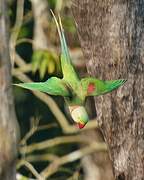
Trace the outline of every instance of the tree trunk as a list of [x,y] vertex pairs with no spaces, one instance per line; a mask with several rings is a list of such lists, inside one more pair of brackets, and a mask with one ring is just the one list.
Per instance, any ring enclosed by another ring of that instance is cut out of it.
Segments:
[[4,0],[0,0],[0,41],[1,39],[0,48],[0,179],[3,180],[12,180],[16,179],[15,161],[17,150],[16,146],[17,144],[17,135],[16,130],[17,132],[18,127],[15,114],[14,107],[12,92],[11,82],[10,65],[9,49],[8,38],[8,31],[7,27],[8,21],[7,16],[8,12],[6,8],[6,1]]
[[116,180],[140,180],[144,179],[144,10],[144,1],[140,0],[109,0],[105,1],[97,0],[73,0],[73,12],[77,25],[77,27],[82,48],[86,61],[87,69],[90,75],[102,79],[115,79],[124,78],[128,79],[127,83],[116,91],[106,95],[95,98],[95,103],[98,115],[97,120],[101,125],[104,136],[109,148],[109,154],[113,164],[114,175]]
[[42,1],[36,0],[31,0],[33,9],[34,17],[35,26],[34,27],[34,42],[33,46],[34,50],[39,50],[39,49],[43,50],[47,50],[48,48],[48,39],[46,37],[47,30],[48,26],[47,21],[48,23],[49,14],[47,10],[48,8],[48,4],[47,0],[40,0]]

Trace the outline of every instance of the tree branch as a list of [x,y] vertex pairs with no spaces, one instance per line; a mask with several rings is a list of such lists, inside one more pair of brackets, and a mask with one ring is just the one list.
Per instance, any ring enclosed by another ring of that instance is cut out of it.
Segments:
[[66,136],[58,137],[48,140],[47,140],[37,143],[26,146],[22,147],[21,146],[19,150],[21,154],[25,154],[32,153],[34,151],[42,150],[43,149],[54,146],[67,143],[80,143],[78,142],[85,143],[90,143],[90,141],[89,141],[81,135],[75,135],[71,136]]
[[105,143],[93,143],[88,146],[80,149],[81,150],[77,150],[67,155],[61,157],[55,160],[46,168],[40,173],[43,178],[47,178],[49,177],[57,171],[59,167],[67,163],[69,163],[77,160],[81,158],[86,155],[90,154],[97,151],[107,151],[107,147]]
[[40,175],[32,165],[33,164],[31,164],[25,160],[23,159],[22,161],[21,159],[20,166],[24,165],[22,166],[25,166],[35,177],[39,180],[43,180],[42,176]]
[[11,63],[13,67],[15,60],[15,49],[16,43],[20,30],[20,29],[22,25],[23,20],[24,8],[24,0],[17,0],[17,6],[16,19],[15,24],[12,31],[10,38],[9,45],[10,45],[10,49]]

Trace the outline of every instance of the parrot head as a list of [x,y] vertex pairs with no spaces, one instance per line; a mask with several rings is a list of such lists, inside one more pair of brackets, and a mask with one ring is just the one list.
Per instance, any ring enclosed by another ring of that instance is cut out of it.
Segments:
[[88,115],[85,108],[83,107],[85,106],[80,106],[76,105],[74,106],[69,106],[69,108],[72,118],[77,124],[79,128],[80,129],[81,129],[85,126],[89,119]]

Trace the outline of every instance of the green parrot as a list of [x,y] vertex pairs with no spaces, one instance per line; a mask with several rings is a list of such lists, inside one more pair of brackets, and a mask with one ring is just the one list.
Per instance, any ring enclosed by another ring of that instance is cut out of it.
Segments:
[[61,79],[54,77],[49,78],[48,80],[44,82],[24,83],[16,84],[16,85],[26,89],[35,90],[50,94],[50,95],[63,96],[68,107],[73,120],[77,123],[77,124],[80,129],[84,127],[89,120],[88,114],[84,106],[86,97],[91,96],[97,96],[105,94],[110,92],[124,84],[127,81],[124,79],[105,81],[101,80],[91,77],[88,77],[81,79],[78,76],[73,66],[72,67],[71,59],[67,45],[62,25],[60,15],[57,20],[53,12],[51,11],[56,24],[60,40],[61,46],[61,66],[62,68],[63,78]]

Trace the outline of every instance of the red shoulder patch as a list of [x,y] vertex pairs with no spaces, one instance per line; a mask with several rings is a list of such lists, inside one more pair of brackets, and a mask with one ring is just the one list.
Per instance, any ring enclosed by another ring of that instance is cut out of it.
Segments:
[[95,84],[93,83],[89,83],[87,90],[87,93],[92,93],[95,89]]

